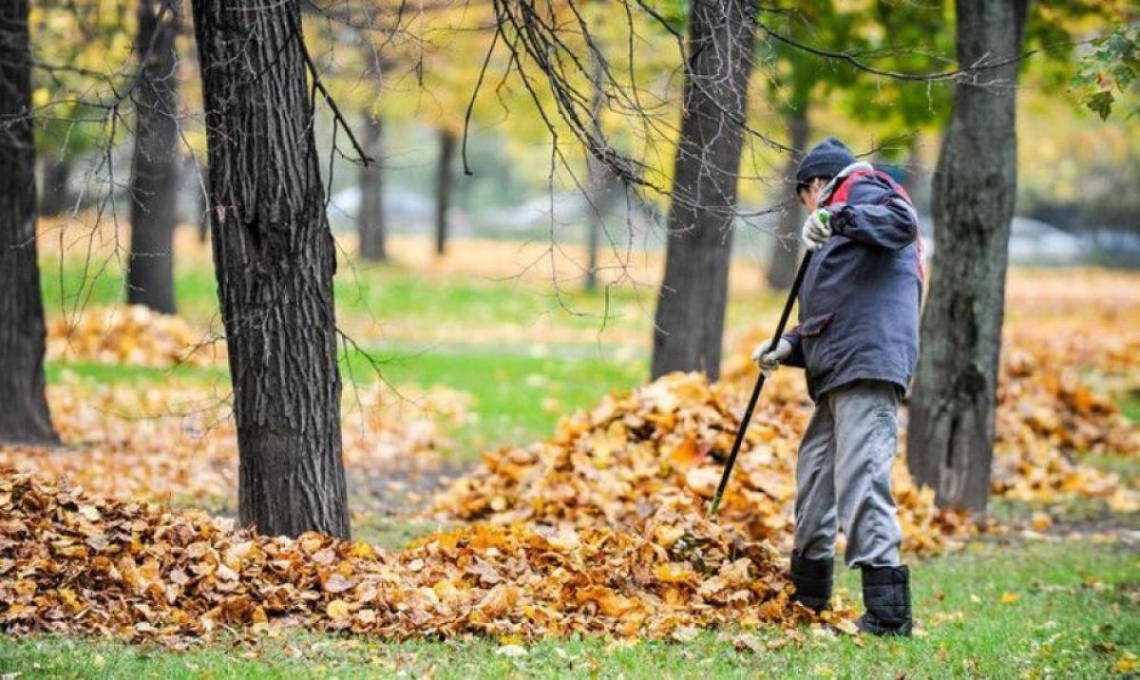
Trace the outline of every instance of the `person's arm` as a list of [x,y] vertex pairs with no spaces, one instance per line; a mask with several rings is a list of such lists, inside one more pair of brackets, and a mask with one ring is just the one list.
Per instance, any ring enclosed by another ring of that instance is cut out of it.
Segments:
[[866,245],[893,250],[900,250],[914,242],[918,234],[918,220],[916,212],[908,200],[878,177],[867,177],[856,180],[849,193],[847,203],[830,206],[831,221],[834,232]]
[[791,352],[782,363],[785,365],[800,368],[805,368],[805,359],[802,347],[802,337],[799,326],[785,333],[782,337],[784,340],[788,341],[792,348]]

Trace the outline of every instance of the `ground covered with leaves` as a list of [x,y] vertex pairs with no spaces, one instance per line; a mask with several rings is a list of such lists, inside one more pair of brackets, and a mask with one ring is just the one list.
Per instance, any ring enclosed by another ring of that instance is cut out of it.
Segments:
[[[629,672],[659,659],[680,676],[741,665],[806,674],[856,667],[881,675],[898,668],[994,675],[996,654],[1023,671],[1126,672],[1135,661],[1135,621],[1125,614],[1136,599],[1140,436],[1116,404],[1136,390],[1140,347],[1140,289],[1128,275],[1077,271],[1060,286],[1049,276],[1026,271],[1011,278],[997,420],[998,451],[993,478],[999,522],[935,508],[931,492],[915,486],[900,459],[892,475],[909,561],[915,561],[920,643],[893,648],[911,659],[903,666],[832,638],[850,630],[858,599],[856,582],[838,592],[838,613],[821,623],[790,604],[786,576],[796,444],[811,410],[799,373],[781,369],[768,384],[716,523],[704,519],[756,370],[747,354],[770,329],[776,305],[757,299],[764,320],[733,339],[722,382],[679,373],[633,389],[559,391],[560,383],[596,377],[600,365],[572,363],[589,347],[529,346],[522,361],[495,335],[496,360],[473,364],[469,351],[443,348],[422,357],[443,357],[435,380],[374,381],[375,355],[346,353],[345,448],[358,542],[262,537],[233,525],[236,454],[223,355],[206,326],[123,307],[95,308],[55,317],[49,341],[52,411],[65,448],[0,448],[0,600],[0,627],[9,632],[49,634],[0,646],[0,671],[9,657],[45,666],[61,646],[77,645],[83,667],[131,672],[135,648],[113,647],[102,653],[70,636],[90,633],[196,649],[185,662],[214,673],[209,650],[231,639],[242,654],[336,665],[364,663],[421,674],[442,671],[456,661],[484,672]],[[466,288],[446,313],[449,337],[478,337],[486,315],[515,315],[511,283],[479,288],[480,313],[471,313]],[[973,646],[991,620],[1019,626],[1028,651],[989,650],[975,665],[955,648]],[[1074,586],[1062,568],[1030,577],[1027,559],[1075,560],[1063,547],[1070,540],[1093,553]],[[479,452],[461,433],[474,424],[488,442],[477,465],[456,473],[456,466]],[[381,270],[386,292],[420,279],[422,272]],[[515,416],[529,419],[523,444],[498,446]],[[381,364],[382,372],[414,378],[419,355],[410,351],[404,364]],[[1081,623],[1053,608],[1076,604],[1106,608]],[[1043,627],[1027,628],[1016,613],[1030,602]],[[551,337],[578,338],[583,331],[574,320]],[[649,337],[623,319],[618,337]],[[941,562],[947,572],[924,584],[921,575]],[[367,325],[348,307],[348,325]],[[698,651],[714,661],[693,666]]]
[[663,637],[714,625],[787,624],[808,618],[806,610],[789,605],[790,587],[770,546],[739,541],[689,507],[674,509],[665,498],[640,535],[602,527],[552,532],[521,523],[503,527],[476,524],[429,536],[396,555],[312,533],[297,538],[265,537],[201,513],[171,510],[160,505],[87,496],[73,487],[48,485],[27,474],[5,474],[0,480],[0,624],[10,632],[50,631],[111,633],[131,638],[155,636],[172,641],[226,627],[284,624],[405,638],[417,635],[446,637],[467,632],[531,639],[541,636],[587,633],[637,637]]
[[[978,541],[965,550],[922,561],[914,570],[914,603],[921,630],[909,640],[872,639],[839,635],[820,627],[798,628],[792,634],[772,626],[746,630],[734,626],[657,641],[575,635],[526,643],[508,636],[461,635],[442,641],[418,638],[398,642],[371,635],[344,635],[265,627],[241,627],[216,633],[210,642],[195,642],[179,654],[155,642],[125,643],[112,639],[50,634],[0,638],[0,673],[21,673],[20,677],[240,678],[381,677],[495,678],[510,677],[933,677],[1132,677],[1140,657],[1140,622],[1134,613],[1140,604],[1139,543],[1109,534],[1053,534],[1031,538],[1007,537],[996,542]],[[858,602],[858,574],[839,570],[836,597],[842,603]]]

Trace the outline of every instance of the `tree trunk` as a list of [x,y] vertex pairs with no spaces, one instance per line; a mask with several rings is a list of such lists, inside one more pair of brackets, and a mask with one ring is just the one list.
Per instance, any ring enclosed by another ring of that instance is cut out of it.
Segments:
[[44,160],[42,192],[39,198],[39,214],[43,216],[58,216],[72,207],[71,202],[73,198],[70,192],[70,177],[72,169],[72,160],[65,155],[49,154]]
[[340,423],[341,382],[338,369],[333,290],[335,248],[324,208],[324,195],[312,125],[313,107],[307,85],[299,9],[296,2],[265,3],[261,0],[194,0],[194,20],[202,74],[208,138],[213,253],[229,356],[240,459],[239,520],[253,524],[263,533],[292,535],[313,529],[343,538],[350,534]]
[[175,44],[179,21],[175,8],[168,0],[138,0],[138,29],[135,48],[141,60],[141,79],[136,90],[137,122],[133,160],[131,193],[131,238],[128,264],[127,303],[144,305],[158,312],[172,314],[176,312],[173,270],[173,239],[176,220],[179,168],[177,123],[175,118],[177,94],[177,59]]
[[587,161],[589,187],[586,225],[587,229],[587,262],[584,286],[586,291],[595,291],[597,287],[598,253],[600,237],[604,219],[605,189],[603,183],[605,175],[600,163],[591,157]]
[[30,77],[31,58],[28,29],[28,4],[26,0],[8,0],[0,5],[0,443],[55,443],[58,439],[52,425],[45,395],[44,355],[45,347],[45,323],[37,258],[35,166]]
[[[962,506],[983,513],[988,500],[993,449],[995,397],[1001,340],[1008,241],[1016,188],[1016,146],[1015,113],[1017,63],[980,72],[974,80],[956,84],[953,116],[944,139],[933,188],[933,215],[937,230],[931,290],[922,327],[923,351],[917,373],[909,427],[907,462],[918,483],[931,485],[941,506]],[[958,62],[967,65],[1010,59],[1020,53],[1026,8],[1026,0],[957,0]]]
[[[587,182],[587,263],[585,281],[585,290],[594,291],[597,287],[598,249],[604,220],[604,213],[613,176],[606,165],[602,163],[592,153],[586,153]],[[591,52],[592,71],[591,78],[591,129],[601,139],[601,112],[605,102],[604,81],[604,66],[595,54]]]
[[702,370],[714,379],[718,378],[738,177],[754,39],[755,5],[743,0],[694,0],[690,6],[688,58],[685,71],[683,115],[678,151],[675,161],[672,200],[667,222],[668,234],[665,274],[659,294],[655,322],[652,374],[654,378],[675,370]]
[[[792,205],[782,216],[777,235],[772,247],[767,274],[767,284],[770,289],[784,291],[790,288],[795,278],[801,253],[800,231],[806,215],[797,197],[794,197]],[[791,180],[790,188],[794,191],[796,171],[803,156],[806,153],[810,130],[806,106],[790,112],[788,119],[791,146],[795,151],[789,158],[785,176]]]
[[387,259],[385,239],[386,233],[383,210],[382,187],[382,170],[380,164],[383,152],[382,129],[382,120],[367,114],[362,117],[365,133],[364,140],[365,152],[374,161],[360,168],[360,207],[358,215],[358,222],[360,257],[368,261],[382,261]]
[[440,129],[440,153],[437,171],[436,233],[436,255],[441,256],[445,253],[448,234],[448,213],[453,181],[453,159],[456,142],[456,135],[448,129]]

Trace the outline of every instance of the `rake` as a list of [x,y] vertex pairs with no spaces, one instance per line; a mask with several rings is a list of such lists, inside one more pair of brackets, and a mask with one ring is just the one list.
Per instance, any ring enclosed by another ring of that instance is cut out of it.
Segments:
[[[712,500],[709,511],[709,518],[715,517],[727,486],[747,429],[767,377],[767,371],[761,370],[736,435],[734,443],[715,495]],[[812,252],[807,250],[802,260],[769,347],[774,349],[783,335],[793,307],[811,258]]]

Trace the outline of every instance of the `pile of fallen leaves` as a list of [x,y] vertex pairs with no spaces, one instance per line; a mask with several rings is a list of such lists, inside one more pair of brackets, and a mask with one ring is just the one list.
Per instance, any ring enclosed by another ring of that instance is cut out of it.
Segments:
[[1080,458],[1089,453],[1140,456],[1140,430],[1123,416],[1113,402],[1092,384],[1096,376],[1133,374],[1140,365],[1140,353],[1101,351],[1103,346],[1127,347],[1131,340],[1110,334],[1093,343],[1079,337],[1061,338],[1021,328],[1006,334],[1010,341],[1003,355],[995,428],[994,492],[1024,500],[1049,500],[1075,496],[1105,499],[1115,511],[1140,511],[1140,492],[1125,485],[1117,476],[1080,463]]
[[76,316],[64,316],[49,324],[46,355],[49,360],[81,360],[163,368],[175,365],[210,366],[225,359],[225,344],[193,328],[180,317],[158,313],[140,305],[125,305],[112,307],[85,309]]
[[1135,276],[1113,272],[1075,270],[1064,275],[1025,273],[1011,277],[1006,308],[1011,317],[1004,334],[999,399],[997,437],[1012,444],[1027,441],[1014,424],[1016,419],[1058,450],[1074,455],[1086,453],[1140,455],[1140,431],[1121,415],[1109,395],[1112,391],[1136,389],[1140,368],[1140,287]]
[[[554,438],[525,448],[506,448],[485,453],[482,465],[437,498],[436,510],[462,520],[483,520],[502,525],[567,523],[582,529],[598,526],[636,527],[658,511],[663,498],[683,497],[692,515],[703,515],[720,479],[738,427],[743,395],[728,385],[711,383],[701,374],[674,373],[628,393],[606,397],[595,409],[562,419]],[[796,448],[807,411],[793,395],[790,379],[774,376],[771,388],[753,418],[716,521],[753,541],[768,541],[782,549],[790,548]],[[964,515],[935,508],[932,491],[916,489],[900,460],[892,475],[906,551],[924,553],[938,551],[948,540],[966,538],[974,528]]]
[[[48,388],[49,409],[65,447],[0,447],[0,465],[54,477],[61,475],[100,493],[143,501],[169,500],[209,507],[221,507],[236,498],[237,468],[236,433],[227,394],[205,388],[177,388],[129,385],[95,386],[69,379]],[[396,392],[379,382],[367,388],[346,391],[342,419],[344,461],[350,469],[366,475],[405,474],[436,468],[451,445],[446,430],[469,419],[470,395],[441,387],[424,391],[409,387]]]
[[1021,499],[1050,501],[1062,498],[1089,497],[1105,499],[1115,511],[1140,511],[1140,491],[1113,475],[1081,463],[1084,454],[1140,456],[1140,429],[1121,414],[1109,394],[1136,389],[1140,366],[1140,291],[1135,276],[1117,272],[1075,270],[1060,276],[1046,272],[1023,272],[1011,278],[1006,305],[1010,319],[1005,328],[996,420],[996,453],[993,478],[994,492]]
[[998,396],[998,424],[996,430],[998,441],[1015,445],[1035,438],[1059,450],[1078,454],[1089,453],[1127,455],[1140,455],[1140,431],[1121,414],[1117,406],[1093,381],[1104,376],[1135,376],[1140,369],[1140,328],[1129,335],[1107,335],[1094,341],[1080,336],[1060,337],[1024,329],[1015,329],[1006,334],[1008,344],[1003,354]]
[[[791,623],[809,618],[807,611],[788,602],[792,587],[778,569],[774,551],[768,546],[734,539],[677,498],[678,506],[663,498],[636,534],[602,527],[474,526],[428,536],[398,555],[312,533],[293,539],[257,535],[201,513],[172,511],[159,505],[90,496],[71,486],[47,484],[33,476],[0,471],[0,629],[10,632],[73,631],[175,640],[220,628],[292,625],[401,637],[476,633],[523,641],[542,635],[597,634],[646,637],[687,636],[697,628],[728,624]],[[852,611],[831,616],[849,628]]]

